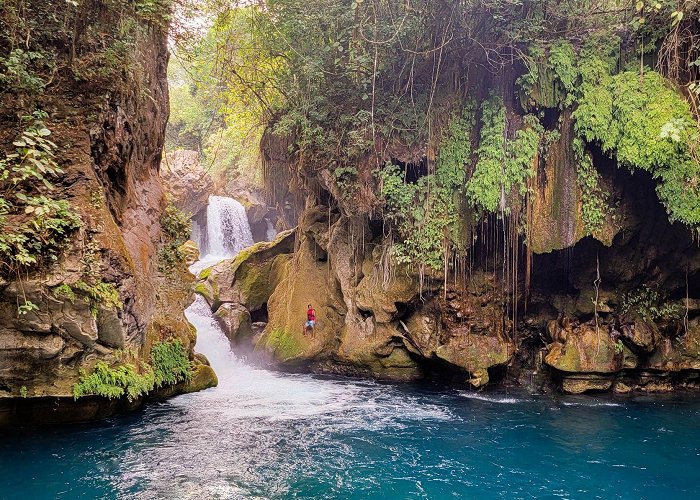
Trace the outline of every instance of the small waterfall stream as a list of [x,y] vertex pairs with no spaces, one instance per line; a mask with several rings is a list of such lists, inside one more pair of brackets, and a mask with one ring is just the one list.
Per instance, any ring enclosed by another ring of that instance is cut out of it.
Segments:
[[208,267],[222,260],[233,257],[244,248],[253,245],[254,241],[245,210],[242,204],[232,198],[213,195],[209,197],[207,209],[207,227],[203,228],[194,222],[192,232],[192,238],[200,250],[200,260],[189,269],[195,274]]
[[232,198],[211,195],[207,210],[207,239],[208,247],[205,254],[214,257],[229,258],[234,256],[241,250],[253,244],[253,237],[248,221],[245,209],[239,202]]

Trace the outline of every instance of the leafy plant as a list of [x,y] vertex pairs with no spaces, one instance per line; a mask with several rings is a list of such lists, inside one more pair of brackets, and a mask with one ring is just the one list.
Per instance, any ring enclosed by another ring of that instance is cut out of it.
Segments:
[[[55,160],[54,151],[57,145],[48,138],[51,134],[42,121],[44,114],[37,113],[24,119],[32,122],[13,144],[16,149],[0,159],[0,273],[20,279],[26,271],[57,260],[60,252],[72,233],[81,226],[82,220],[66,200],[54,199],[48,194],[55,189],[49,180],[63,173]],[[37,309],[38,307],[26,300],[19,308],[19,313],[23,314]]]
[[155,384],[158,388],[163,385],[174,384],[184,381],[190,380],[192,376],[192,367],[187,352],[179,339],[170,341],[157,343],[152,347],[151,357],[155,380]]
[[90,283],[80,280],[70,284],[64,283],[53,288],[52,291],[57,298],[64,298],[68,300],[72,303],[79,297],[89,305],[93,317],[96,317],[100,306],[110,309],[121,309],[123,305],[120,298],[119,292],[113,284],[100,281]]
[[81,371],[80,381],[73,386],[73,394],[75,399],[88,395],[95,395],[113,399],[125,396],[130,401],[147,394],[155,388],[178,383],[190,380],[192,376],[192,366],[188,358],[188,354],[180,340],[170,340],[154,344],[151,354],[151,363],[142,365],[140,372],[133,364],[123,364],[111,368],[105,361],[98,361],[91,375]]
[[620,308],[621,314],[625,314],[629,311],[633,311],[640,315],[646,321],[657,321],[661,319],[666,319],[677,320],[681,318],[683,309],[681,305],[676,303],[667,302],[661,293],[645,284],[639,288],[623,295]]
[[622,353],[624,349],[624,345],[622,341],[621,340],[617,340],[614,344],[614,349],[616,354],[618,354]]
[[421,177],[414,183],[404,182],[404,173],[400,167],[389,163],[377,172],[385,205],[385,218],[394,224],[400,238],[393,248],[393,255],[398,263],[430,267],[434,269],[442,269],[446,251],[449,247],[463,248],[460,230],[460,195],[463,191],[466,169],[471,159],[471,133],[474,123],[473,103],[468,103],[460,113],[453,116],[444,132],[434,173]]

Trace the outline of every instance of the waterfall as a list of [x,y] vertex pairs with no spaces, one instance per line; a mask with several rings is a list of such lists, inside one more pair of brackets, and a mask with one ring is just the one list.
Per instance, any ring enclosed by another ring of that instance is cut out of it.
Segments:
[[207,242],[206,255],[220,257],[221,259],[233,257],[241,250],[253,244],[253,238],[244,207],[236,199],[220,196],[210,196],[207,211]]
[[268,241],[272,241],[276,238],[277,234],[277,232],[269,218],[265,218],[266,226],[267,226],[266,233],[266,240]]
[[194,221],[192,231],[192,238],[197,244],[200,250],[200,260],[189,268],[195,274],[205,268],[225,259],[233,257],[244,248],[251,246],[254,242],[245,209],[239,202],[232,198],[213,195],[209,197],[207,209],[206,228],[202,228]]

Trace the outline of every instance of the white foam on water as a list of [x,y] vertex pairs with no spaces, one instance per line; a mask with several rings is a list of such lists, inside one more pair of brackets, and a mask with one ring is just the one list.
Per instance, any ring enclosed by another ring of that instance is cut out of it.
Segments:
[[460,396],[470,399],[478,400],[488,402],[500,404],[514,404],[521,403],[524,401],[521,399],[506,396],[488,395],[473,392],[459,391]]

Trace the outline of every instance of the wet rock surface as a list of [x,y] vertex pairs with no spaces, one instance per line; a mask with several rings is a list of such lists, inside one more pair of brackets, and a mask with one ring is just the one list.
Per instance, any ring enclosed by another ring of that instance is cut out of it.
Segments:
[[[70,238],[58,260],[17,279],[0,280],[0,399],[3,405],[0,421],[9,422],[5,409],[30,415],[55,402],[62,408],[52,416],[52,421],[88,420],[126,409],[132,405],[99,398],[73,399],[73,387],[83,373],[90,373],[99,360],[116,367],[125,351],[133,355],[136,364],[150,359],[151,346],[160,341],[179,339],[193,357],[194,334],[182,312],[192,300],[190,276],[183,263],[172,270],[163,271],[159,253],[166,241],[160,222],[165,203],[159,168],[168,112],[167,66],[168,62],[167,35],[164,30],[155,28],[141,31],[132,49],[137,53],[129,86],[116,80],[93,85],[68,78],[57,81],[38,106],[49,114],[46,124],[59,148],[56,159],[65,173],[55,182],[52,196],[69,201],[82,218],[82,227]],[[29,299],[39,309],[20,315],[17,306]],[[106,302],[96,287],[115,293],[114,303]],[[0,141],[12,136],[0,129]],[[64,55],[59,46],[55,56],[59,58]]]

